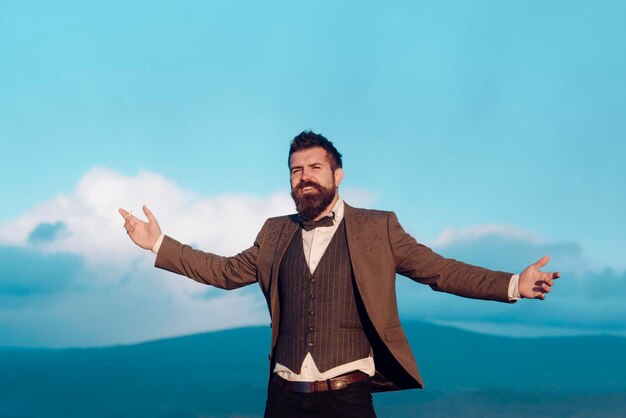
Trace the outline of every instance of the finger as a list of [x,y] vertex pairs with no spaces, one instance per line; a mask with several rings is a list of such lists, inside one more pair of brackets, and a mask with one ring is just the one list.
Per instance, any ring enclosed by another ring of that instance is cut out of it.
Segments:
[[548,283],[544,283],[541,285],[541,289],[542,289],[544,293],[550,293],[551,290],[550,285],[546,284]]
[[547,254],[546,256],[543,257],[535,263],[534,264],[535,267],[538,268],[538,269],[543,267],[549,262],[550,258]]
[[533,288],[533,298],[536,299],[542,299],[542,301],[545,297],[545,291],[541,285],[539,285]]
[[551,273],[545,273],[544,278],[544,282],[551,286],[554,284],[553,278],[553,274]]
[[550,285],[551,287],[554,283],[554,280],[558,279],[560,277],[560,273],[558,272],[548,272],[550,273],[546,273],[546,283],[547,281]]
[[133,219],[137,219],[133,216],[132,210],[127,212],[125,211],[124,210],[125,214],[125,218],[126,222],[125,224],[129,222]]
[[153,214],[148,208],[146,205],[143,205],[143,211],[147,218],[150,223],[155,222],[156,220]]
[[126,221],[123,227],[130,233],[134,232],[137,226],[137,222],[135,217],[129,216]]
[[119,208],[118,211],[123,218],[126,219],[128,218],[129,212],[128,212],[125,210],[121,208]]

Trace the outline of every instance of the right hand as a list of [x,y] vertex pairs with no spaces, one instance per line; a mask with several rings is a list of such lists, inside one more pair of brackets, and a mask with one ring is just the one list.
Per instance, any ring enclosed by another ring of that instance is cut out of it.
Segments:
[[157,221],[151,211],[144,204],[143,211],[149,222],[144,222],[122,208],[118,209],[120,214],[125,220],[124,228],[125,228],[131,240],[140,247],[151,251],[161,234],[161,230]]

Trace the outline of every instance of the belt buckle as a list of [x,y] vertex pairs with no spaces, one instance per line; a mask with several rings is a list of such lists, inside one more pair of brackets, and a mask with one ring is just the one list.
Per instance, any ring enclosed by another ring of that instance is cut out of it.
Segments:
[[294,392],[303,393],[311,393],[312,391],[312,386],[311,382],[306,382],[294,381],[296,382],[292,382],[292,387]]
[[330,386],[332,390],[338,390],[346,388],[348,386],[348,382],[346,380],[338,379],[337,380],[331,379],[330,383],[332,384]]

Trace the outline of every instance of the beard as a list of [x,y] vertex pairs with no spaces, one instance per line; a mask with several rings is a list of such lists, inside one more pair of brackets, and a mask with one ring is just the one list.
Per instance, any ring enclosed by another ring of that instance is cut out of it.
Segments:
[[[312,220],[318,217],[332,202],[335,196],[335,188],[326,188],[312,181],[303,181],[291,190],[291,195],[296,205],[296,209],[298,213],[303,220]],[[314,188],[316,192],[310,192],[304,195],[302,190],[306,187],[310,187]]]

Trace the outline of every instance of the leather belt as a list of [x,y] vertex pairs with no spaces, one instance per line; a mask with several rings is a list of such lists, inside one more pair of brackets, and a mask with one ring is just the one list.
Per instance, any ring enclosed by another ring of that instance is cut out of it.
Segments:
[[275,374],[273,377],[273,382],[283,388],[293,392],[302,393],[309,393],[324,392],[343,389],[351,384],[369,379],[368,375],[360,371],[356,371],[322,381],[304,382],[289,381]]

